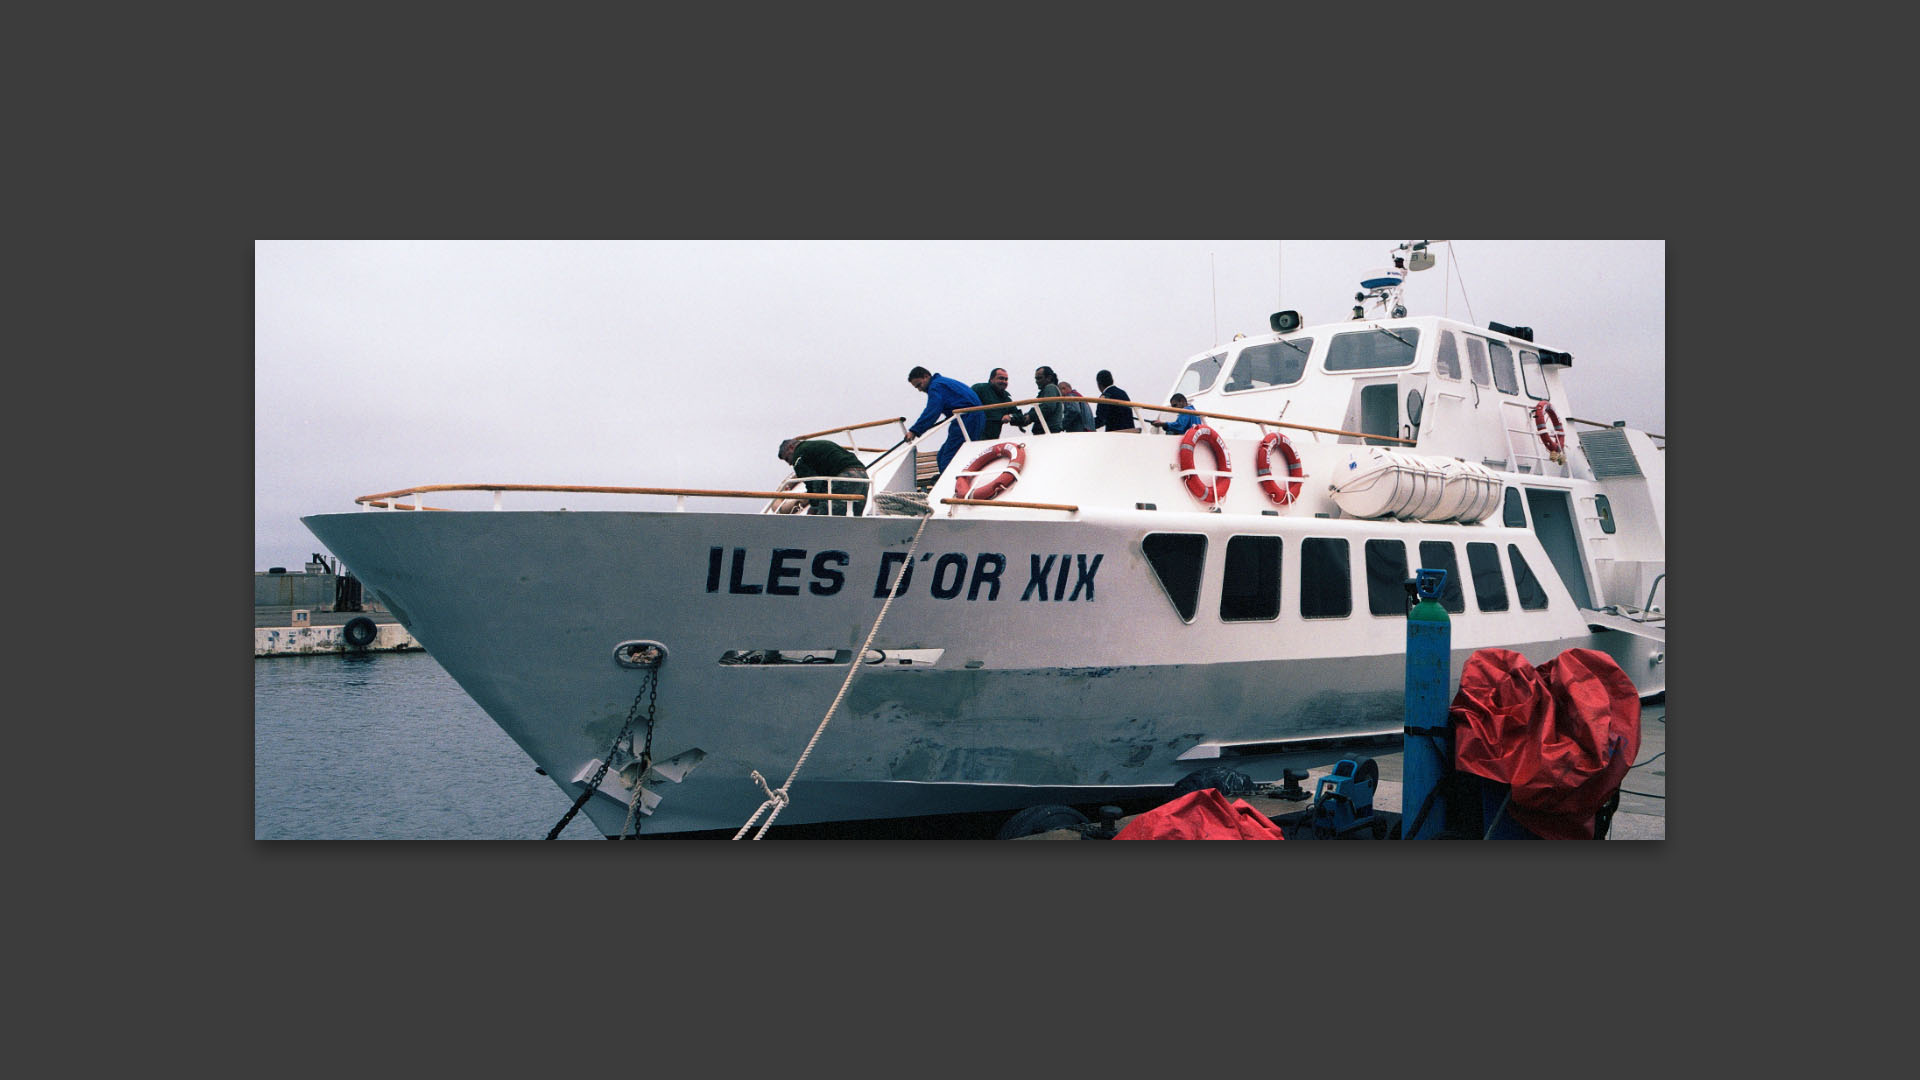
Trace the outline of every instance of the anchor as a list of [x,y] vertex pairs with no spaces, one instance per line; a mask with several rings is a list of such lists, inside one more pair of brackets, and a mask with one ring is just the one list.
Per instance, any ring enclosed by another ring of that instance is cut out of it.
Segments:
[[[637,809],[642,815],[651,815],[663,798],[654,787],[662,781],[680,784],[704,759],[707,752],[698,748],[689,749],[667,759],[653,762],[640,776],[639,759],[632,754],[631,739],[615,750],[615,761],[624,760],[622,764],[608,767],[605,776],[597,790],[625,804],[632,803],[635,789],[639,789],[640,802]],[[593,758],[573,778],[573,783],[586,784],[602,766],[601,758]]]

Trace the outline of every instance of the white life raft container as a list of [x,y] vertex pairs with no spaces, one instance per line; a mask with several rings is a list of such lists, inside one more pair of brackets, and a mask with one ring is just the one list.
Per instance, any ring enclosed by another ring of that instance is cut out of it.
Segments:
[[1425,520],[1434,522],[1453,521],[1469,524],[1483,520],[1499,505],[1503,486],[1496,475],[1484,465],[1459,459],[1449,459],[1438,463],[1444,480],[1442,500]]
[[1473,523],[1485,518],[1499,502],[1500,481],[1486,467],[1455,459],[1435,460],[1375,447],[1355,448],[1336,470],[1336,481],[1331,487],[1332,498],[1345,515],[1369,519],[1390,517],[1436,523],[1450,521]]

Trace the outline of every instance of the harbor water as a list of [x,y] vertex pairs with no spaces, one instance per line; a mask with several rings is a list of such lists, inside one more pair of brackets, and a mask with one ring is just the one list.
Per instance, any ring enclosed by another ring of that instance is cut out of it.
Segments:
[[[542,840],[565,814],[571,802],[426,652],[370,653],[279,657],[254,662],[255,839],[384,840],[394,839]],[[576,815],[559,837],[568,841],[602,839],[584,815]]]
[[[570,801],[427,653],[411,651],[279,656],[254,661],[255,840],[543,840],[568,811]],[[1641,764],[1629,772],[1609,839],[1663,839],[1665,835],[1665,705],[1643,705]],[[781,839],[992,839],[1008,814],[990,813],[879,821],[777,826]],[[601,840],[601,835],[584,814],[577,814],[560,834],[561,840]],[[1401,780],[1398,747],[1378,756],[1383,779]],[[651,840],[728,840],[733,832],[658,835]],[[1156,800],[1122,805],[1129,815],[1148,809]],[[1287,803],[1271,810],[1277,814],[1299,808]],[[1327,763],[1353,751],[1326,754]]]

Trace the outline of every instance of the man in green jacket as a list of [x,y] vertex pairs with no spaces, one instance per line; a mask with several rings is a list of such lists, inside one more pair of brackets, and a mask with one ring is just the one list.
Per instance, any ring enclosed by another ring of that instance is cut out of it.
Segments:
[[863,516],[870,484],[817,478],[843,477],[862,482],[869,477],[858,457],[840,444],[824,439],[786,439],[780,445],[778,453],[781,460],[791,465],[796,477],[812,478],[805,481],[808,492],[816,494],[851,494],[861,496],[857,501],[825,500],[807,500],[809,514],[845,516],[850,505],[853,516]]
[[994,439],[1000,436],[1004,423],[1024,428],[1026,422],[1021,411],[1007,404],[1011,401],[1007,388],[1010,378],[1005,368],[996,368],[990,374],[989,381],[971,385],[983,405],[1002,405],[1006,407],[990,409],[983,413],[984,421],[982,439]]

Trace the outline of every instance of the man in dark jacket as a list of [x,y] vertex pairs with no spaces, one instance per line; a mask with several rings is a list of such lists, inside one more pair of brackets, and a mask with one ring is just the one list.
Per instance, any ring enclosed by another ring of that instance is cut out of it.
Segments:
[[[1064,403],[1057,401],[1042,401],[1026,414],[1026,419],[1033,427],[1033,434],[1063,431]],[[1062,398],[1056,374],[1050,366],[1043,365],[1035,369],[1036,398]]]
[[[1009,376],[1005,368],[994,368],[987,382],[973,384],[972,389],[983,405],[1007,404],[1011,399],[1007,391]],[[985,413],[981,439],[994,439],[1000,436],[1004,423],[1023,428],[1025,421],[1018,409],[1008,405],[1004,408],[989,409]]]
[[[838,443],[823,439],[804,440],[788,439],[779,444],[779,458],[793,466],[794,476],[813,478],[845,477],[855,481],[869,478],[858,457]],[[851,494],[860,496],[859,501],[825,500],[807,500],[809,514],[845,516],[850,505],[853,516],[863,516],[869,484],[825,479],[806,479],[807,491],[816,494]]]
[[[954,415],[956,410],[982,404],[978,396],[966,385],[917,365],[909,372],[908,381],[915,389],[927,394],[929,400],[921,416],[908,428],[915,438],[925,433],[942,420]],[[964,442],[982,438],[984,419],[981,411],[960,414],[961,423],[949,426],[949,435],[937,454],[938,467],[943,473]]]
[[[1103,430],[1114,431],[1128,430],[1137,431],[1133,410],[1126,406],[1102,403],[1096,407],[1096,427]],[[1096,383],[1100,392],[1099,397],[1124,401],[1131,400],[1126,392],[1113,384],[1111,373],[1103,369],[1096,374]]]

